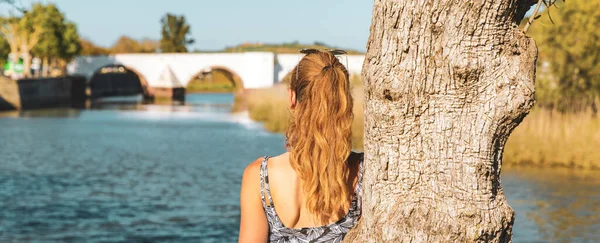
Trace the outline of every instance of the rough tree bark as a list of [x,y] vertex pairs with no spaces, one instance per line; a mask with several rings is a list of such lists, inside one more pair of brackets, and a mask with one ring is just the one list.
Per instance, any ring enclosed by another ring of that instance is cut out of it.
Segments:
[[366,164],[362,219],[357,227],[345,239],[352,242],[511,242],[514,211],[506,202],[500,182],[500,173],[503,149],[508,136],[528,113],[533,104],[535,69],[537,50],[534,41],[524,35],[517,25],[535,0],[482,0],[468,1],[446,0],[375,0],[371,29],[363,71],[365,86],[365,144]]

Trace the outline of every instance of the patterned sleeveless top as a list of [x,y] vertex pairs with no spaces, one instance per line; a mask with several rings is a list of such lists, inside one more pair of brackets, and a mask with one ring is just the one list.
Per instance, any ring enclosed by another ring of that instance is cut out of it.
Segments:
[[269,242],[283,243],[294,242],[309,242],[313,243],[330,242],[342,242],[347,232],[355,226],[361,214],[362,202],[361,204],[362,190],[363,160],[361,157],[357,186],[353,195],[350,208],[346,215],[336,222],[327,225],[315,227],[295,228],[288,228],[283,224],[275,210],[270,192],[267,168],[267,161],[269,157],[266,155],[262,162],[260,172],[261,194],[262,204],[266,214],[269,226]]

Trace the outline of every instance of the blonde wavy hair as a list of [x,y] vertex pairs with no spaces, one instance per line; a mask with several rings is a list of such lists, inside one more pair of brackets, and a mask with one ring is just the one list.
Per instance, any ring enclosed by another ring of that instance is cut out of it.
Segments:
[[322,223],[341,218],[349,208],[349,201],[352,196],[352,189],[348,187],[349,167],[347,163],[352,148],[351,137],[351,129],[353,118],[353,99],[351,95],[348,71],[336,56],[326,51],[319,51],[305,55],[297,66],[293,69],[290,82],[290,89],[296,93],[296,103],[291,115],[290,124],[286,132],[287,144],[290,155],[290,163],[301,179],[303,191],[306,197],[306,208]]

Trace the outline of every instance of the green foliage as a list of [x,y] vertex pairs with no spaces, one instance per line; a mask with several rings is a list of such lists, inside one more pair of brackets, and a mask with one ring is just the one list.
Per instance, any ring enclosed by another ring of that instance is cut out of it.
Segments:
[[555,8],[545,10],[551,10],[550,14],[543,14],[534,22],[531,32],[539,47],[538,72],[536,97],[539,105],[563,111],[581,111],[589,108],[596,111],[599,104],[600,92],[600,33],[597,29],[600,25],[600,0],[571,0],[567,3],[559,2]]
[[140,48],[139,47],[139,43],[134,39],[130,37],[126,36],[121,36],[113,46],[111,49],[111,52],[116,53],[133,53],[137,52]]
[[67,61],[69,61],[81,52],[81,45],[76,25],[74,23],[67,21],[63,13],[53,4],[44,5],[39,3],[33,5],[31,11],[28,11],[25,15],[30,18],[30,23],[32,26],[41,27],[43,31],[38,42],[31,51],[36,56],[44,58],[58,58]]
[[81,51],[81,55],[91,56],[100,55],[106,55],[110,54],[110,50],[106,49],[106,48],[95,45],[94,43],[86,39],[81,39],[80,41]]
[[32,50],[32,53],[36,56],[45,58],[52,57],[58,57],[60,54],[62,39],[62,33],[64,30],[64,25],[65,19],[63,14],[52,4],[45,6],[39,3],[33,5],[32,9],[27,13],[33,18],[33,25],[39,25],[44,29],[39,41]]
[[160,47],[163,53],[178,52],[188,52],[187,45],[194,43],[194,39],[189,38],[188,36],[190,33],[190,25],[186,23],[185,16],[176,16],[171,14],[167,14],[166,16],[161,19],[162,27],[162,38],[160,42]]
[[67,21],[65,30],[63,36],[63,40],[60,46],[60,55],[61,59],[69,61],[81,53],[82,48],[80,39],[78,34],[76,25]]
[[155,53],[158,49],[159,45],[158,41],[150,39],[144,39],[140,41],[137,40],[128,36],[121,36],[115,43],[112,47],[108,48],[101,47],[96,45],[92,42],[88,40],[84,39],[79,42],[81,47],[81,55],[88,55],[92,56],[97,55],[105,55],[123,53]]
[[6,39],[1,35],[0,36],[0,67],[3,67],[7,60],[7,58],[11,50],[10,51],[10,47]]
[[140,42],[130,37],[126,36],[121,36],[115,44],[111,47],[110,52],[113,53],[152,53],[156,52],[157,47],[156,43],[152,40],[146,39]]
[[157,51],[160,47],[160,42],[152,39],[147,38],[140,40],[139,45],[140,47],[139,52],[144,53],[156,53]]
[[158,48],[158,43],[155,41],[150,39],[146,39],[139,41],[128,36],[121,36],[117,42],[110,48],[110,53],[155,53]]

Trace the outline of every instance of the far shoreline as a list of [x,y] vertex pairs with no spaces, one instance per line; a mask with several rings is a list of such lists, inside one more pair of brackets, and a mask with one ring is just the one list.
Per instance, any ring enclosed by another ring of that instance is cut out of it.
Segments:
[[232,91],[202,91],[204,90],[196,91],[190,91],[186,90],[186,93],[189,94],[220,94],[229,93],[233,94],[236,92]]

